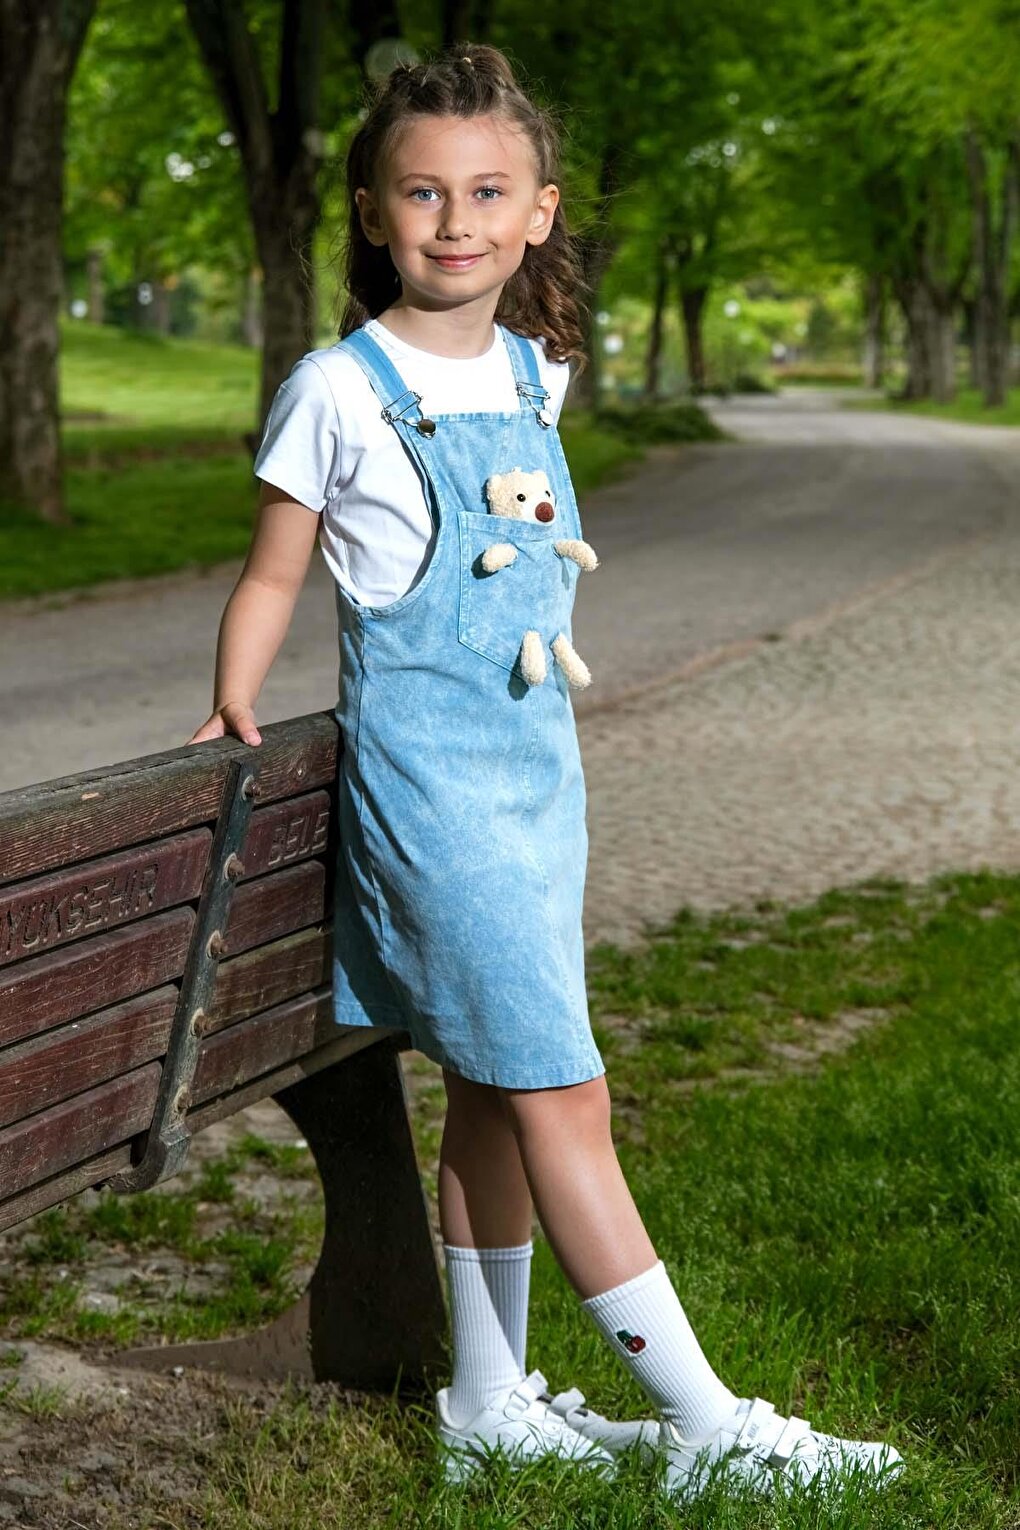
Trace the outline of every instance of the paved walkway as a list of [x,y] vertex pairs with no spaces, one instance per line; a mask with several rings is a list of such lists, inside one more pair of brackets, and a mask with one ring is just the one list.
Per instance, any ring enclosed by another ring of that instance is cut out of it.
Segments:
[[[985,524],[892,575],[763,640],[720,648],[672,679],[580,721],[589,796],[590,871],[585,910],[586,939],[631,941],[685,904],[704,909],[746,904],[763,896],[795,902],[874,875],[920,880],[945,869],[1020,869],[1020,504],[1020,432],[938,426],[935,422],[836,412],[816,397],[790,409],[732,405],[716,411],[745,440],[814,447],[843,435],[878,453],[903,428],[949,467],[955,481],[970,476],[977,453],[985,476],[972,510],[986,513]],[[897,490],[906,499],[916,492],[900,475]]]

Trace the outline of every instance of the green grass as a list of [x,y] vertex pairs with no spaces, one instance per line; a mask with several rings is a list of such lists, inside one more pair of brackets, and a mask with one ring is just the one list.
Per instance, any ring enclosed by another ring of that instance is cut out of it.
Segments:
[[[1016,1324],[1020,1246],[1020,1058],[1015,1021],[1020,990],[1020,878],[983,874],[940,877],[921,888],[869,881],[795,909],[762,902],[754,910],[704,916],[683,909],[640,953],[599,945],[587,958],[592,1018],[607,1060],[621,1158],[642,1212],[708,1354],[730,1385],[837,1432],[894,1441],[909,1461],[906,1477],[886,1495],[828,1502],[809,1492],[770,1508],[719,1497],[680,1512],[662,1502],[648,1469],[634,1462],[615,1484],[547,1466],[447,1489],[433,1464],[428,1406],[292,1384],[268,1411],[243,1396],[229,1402],[216,1440],[205,1439],[205,1499],[194,1507],[200,1522],[225,1530],[309,1530],[325,1523],[350,1530],[409,1525],[445,1530],[582,1527],[586,1530],[920,1530],[1003,1530],[1020,1525],[1020,1327]],[[578,1383],[599,1410],[628,1417],[645,1411],[641,1394],[592,1328],[541,1239],[536,1242],[529,1364],[543,1369],[555,1388]],[[116,1234],[188,1244],[196,1233],[187,1213],[146,1213],[155,1191],[117,1204]],[[66,1264],[78,1251],[74,1208],[55,1213],[49,1253]],[[426,1090],[414,1125],[430,1170],[437,1145],[434,1102]],[[284,1268],[264,1268],[264,1312],[286,1301]],[[238,1320],[220,1297],[204,1329]],[[69,1306],[35,1331],[67,1331]],[[297,1222],[299,1248],[314,1247],[315,1227]],[[849,1042],[847,1022],[862,1014],[874,1022]],[[209,1178],[206,1188],[229,1192],[229,1172]],[[48,1254],[38,1262],[40,1301],[47,1288]],[[112,1234],[95,1219],[86,1230],[91,1239]]]
[[[45,526],[32,515],[9,508],[0,513],[0,599],[85,587],[110,579],[153,576],[243,558],[249,543],[258,489],[242,437],[255,426],[258,356],[246,348],[135,334],[109,327],[67,322],[62,325],[61,378],[67,526]],[[560,430],[578,494],[614,479],[642,457],[641,444],[577,411],[567,411]]]
[[887,396],[883,399],[871,400],[846,400],[845,408],[878,409],[909,414],[915,414],[964,423],[1009,426],[1020,426],[1020,388],[1010,389],[1005,405],[994,408],[985,407],[980,391],[962,387],[953,402],[942,404],[929,400],[904,401]]
[[[90,1209],[77,1204],[53,1208],[36,1218],[21,1252],[21,1268],[4,1282],[0,1319],[22,1338],[56,1338],[77,1343],[100,1339],[126,1346],[164,1338],[182,1341],[214,1337],[226,1331],[258,1327],[284,1309],[298,1294],[290,1277],[296,1260],[313,1262],[322,1238],[321,1196],[314,1196],[311,1206],[284,1194],[281,1207],[269,1213],[235,1191],[236,1175],[253,1164],[285,1181],[316,1181],[316,1171],[306,1151],[277,1148],[249,1135],[221,1158],[204,1164],[192,1187],[167,1193],[149,1192],[125,1197],[106,1191]],[[164,1300],[158,1283],[133,1277],[132,1266],[141,1267],[149,1256],[169,1253],[199,1270],[212,1261],[224,1272],[215,1295],[179,1291]],[[112,1253],[132,1255],[124,1271],[120,1310],[114,1314],[83,1308],[78,1302],[89,1264]],[[228,1225],[211,1235],[203,1230],[203,1213],[216,1206],[229,1207]]]

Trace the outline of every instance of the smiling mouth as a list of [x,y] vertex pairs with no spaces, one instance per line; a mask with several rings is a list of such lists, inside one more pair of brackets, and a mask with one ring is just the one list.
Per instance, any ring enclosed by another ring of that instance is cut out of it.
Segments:
[[467,264],[475,260],[482,258],[480,251],[478,254],[455,256],[430,256],[430,258],[440,263],[447,264]]

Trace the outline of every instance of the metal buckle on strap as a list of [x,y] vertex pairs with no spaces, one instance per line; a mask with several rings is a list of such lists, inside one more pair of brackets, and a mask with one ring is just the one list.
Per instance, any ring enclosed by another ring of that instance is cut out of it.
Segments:
[[[552,413],[544,406],[550,396],[549,391],[539,384],[524,381],[516,383],[516,389],[519,395],[525,397],[535,410],[536,416],[544,428],[550,427],[553,423]],[[542,401],[541,406],[536,403],[537,399]]]
[[[409,387],[382,409],[382,416],[390,425],[399,421],[403,422],[409,410],[417,408],[420,418],[414,422],[414,427],[420,435],[430,438],[435,434],[436,428],[435,422],[423,415],[420,409],[421,395]],[[397,410],[396,406],[407,394],[411,395],[410,399]]]

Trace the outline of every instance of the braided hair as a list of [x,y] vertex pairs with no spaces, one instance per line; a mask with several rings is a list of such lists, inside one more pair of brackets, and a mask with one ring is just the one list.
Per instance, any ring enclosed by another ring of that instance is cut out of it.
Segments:
[[[490,44],[457,44],[425,62],[400,63],[370,89],[371,94],[365,118],[353,137],[346,158],[348,217],[341,259],[341,276],[347,299],[338,298],[337,316],[341,338],[388,308],[400,293],[400,279],[386,246],[374,246],[364,235],[355,196],[358,187],[378,185],[379,172],[406,122],[415,117],[495,115],[522,131],[532,146],[540,186],[558,181],[561,148],[559,127],[549,112],[533,103],[518,82],[506,54]],[[504,285],[495,314],[496,320],[523,335],[542,339],[549,361],[576,359],[578,371],[586,365],[579,293],[584,287],[582,269],[562,207],[558,202],[548,236],[542,244],[526,246],[520,266]]]

